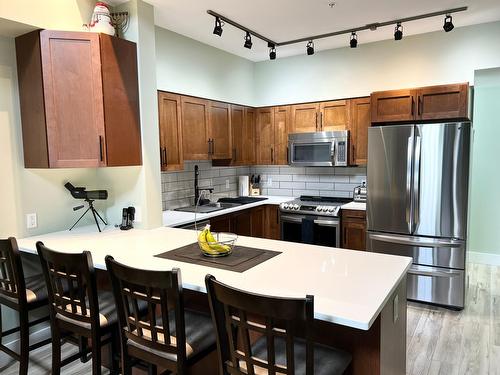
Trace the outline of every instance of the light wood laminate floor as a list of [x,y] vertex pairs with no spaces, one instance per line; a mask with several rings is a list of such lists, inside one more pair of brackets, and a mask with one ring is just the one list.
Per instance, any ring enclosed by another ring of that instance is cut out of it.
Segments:
[[[459,312],[410,302],[408,308],[407,341],[407,375],[500,375],[500,267],[495,267],[477,264],[468,264],[469,288],[466,297],[466,308]],[[51,352],[50,345],[32,352],[29,375],[50,374]],[[18,364],[0,352],[0,374],[5,375],[13,375],[18,373]],[[91,362],[83,364],[77,361],[63,368],[63,374],[91,374]],[[75,346],[66,343],[63,347],[63,356],[75,350]]]

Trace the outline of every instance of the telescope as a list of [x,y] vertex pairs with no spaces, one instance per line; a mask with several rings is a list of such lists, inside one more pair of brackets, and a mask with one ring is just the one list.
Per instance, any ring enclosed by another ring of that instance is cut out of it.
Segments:
[[[71,231],[79,222],[90,210],[93,216],[99,232],[102,232],[99,224],[98,217],[106,226],[107,224],[94,207],[93,202],[96,200],[105,200],[108,198],[108,194],[107,190],[94,190],[88,191],[83,187],[76,187],[69,182],[64,185],[74,199],[81,199],[85,201],[88,205],[87,209],[73,225],[69,230]],[[73,208],[73,212],[84,208],[84,205],[80,205]]]

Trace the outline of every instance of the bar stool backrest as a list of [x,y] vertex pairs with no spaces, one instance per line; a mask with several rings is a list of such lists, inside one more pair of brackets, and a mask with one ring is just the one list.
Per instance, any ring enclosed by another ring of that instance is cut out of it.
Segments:
[[[294,350],[294,340],[299,333],[305,336],[306,348],[306,375],[313,375],[314,349],[310,335],[313,319],[314,303],[313,296],[308,296],[304,299],[291,299],[272,297],[250,293],[231,287],[219,282],[212,275],[206,275],[206,284],[212,316],[217,333],[217,342],[221,374],[240,375],[251,375],[263,373],[272,375],[277,374],[295,375]],[[267,358],[258,358],[252,353],[251,340],[258,336],[266,336]],[[276,363],[276,352],[275,341],[276,337],[284,340],[286,344],[286,363]]]
[[6,297],[14,300],[14,302],[26,302],[26,291],[24,275],[20,256],[16,240],[12,237],[0,240],[0,294]]

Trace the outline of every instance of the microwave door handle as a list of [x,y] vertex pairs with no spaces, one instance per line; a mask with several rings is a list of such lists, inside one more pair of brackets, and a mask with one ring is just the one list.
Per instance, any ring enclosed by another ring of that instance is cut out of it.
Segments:
[[336,163],[336,142],[334,141],[332,141],[331,146],[331,155],[332,165],[335,165]]

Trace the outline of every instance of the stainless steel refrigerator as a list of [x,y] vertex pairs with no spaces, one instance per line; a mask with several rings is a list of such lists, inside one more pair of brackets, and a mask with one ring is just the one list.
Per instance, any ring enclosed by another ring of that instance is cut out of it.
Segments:
[[367,186],[367,219],[368,223],[367,246],[369,251],[413,257],[413,264],[408,275],[408,299],[437,304],[459,309],[464,308],[466,274],[465,263],[467,220],[469,163],[471,124],[467,122],[409,125],[395,125],[369,128]]

